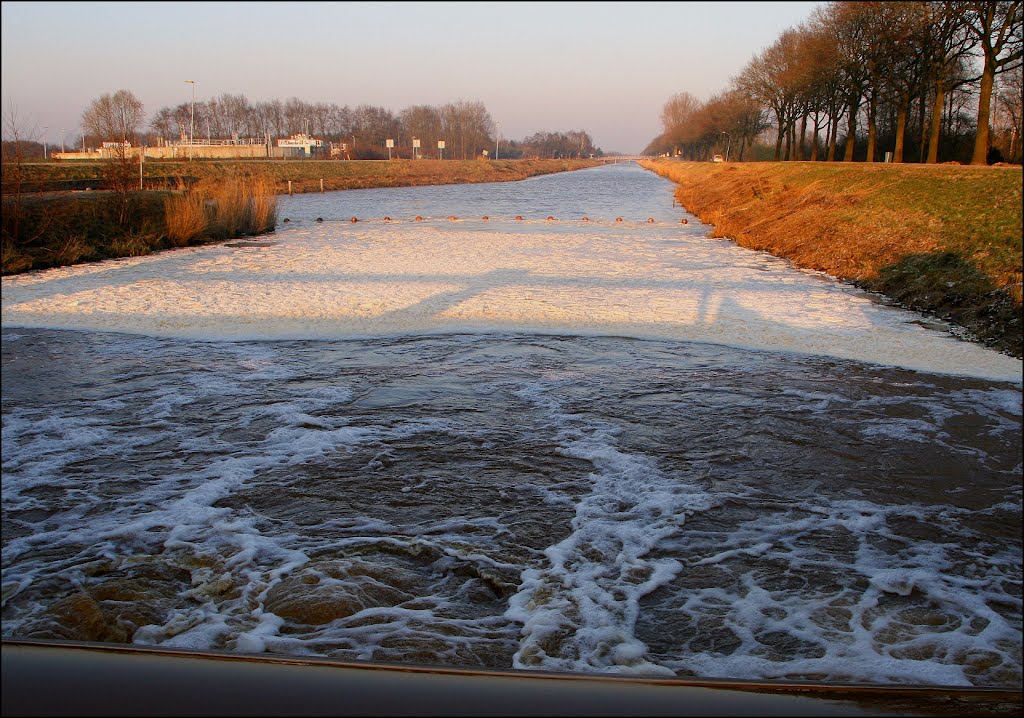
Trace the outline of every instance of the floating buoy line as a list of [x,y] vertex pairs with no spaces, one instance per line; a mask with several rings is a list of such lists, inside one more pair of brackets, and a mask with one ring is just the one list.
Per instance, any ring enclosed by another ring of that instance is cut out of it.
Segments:
[[[385,216],[380,219],[385,223],[400,222],[403,220],[396,220],[389,216]],[[326,220],[322,217],[316,217],[314,221],[318,223],[343,221],[345,220]],[[583,216],[577,220],[562,220],[570,222],[574,221],[585,222],[593,221],[587,216]],[[447,216],[447,221],[465,221],[454,215]],[[368,220],[361,220],[353,215],[347,221],[351,223],[355,223]],[[544,222],[554,222],[561,221],[553,216],[547,216]],[[644,221],[650,225],[659,222],[652,217],[649,217]],[[622,216],[614,218],[614,223],[623,223],[627,221]],[[419,222],[428,221],[423,217],[418,215],[413,218],[414,221]],[[516,215],[513,221],[528,221],[521,215]],[[491,221],[492,217],[485,215],[481,217],[481,221]],[[281,220],[282,223],[292,223],[290,218],[286,217]],[[682,218],[679,223],[684,225],[688,224],[688,219]]]

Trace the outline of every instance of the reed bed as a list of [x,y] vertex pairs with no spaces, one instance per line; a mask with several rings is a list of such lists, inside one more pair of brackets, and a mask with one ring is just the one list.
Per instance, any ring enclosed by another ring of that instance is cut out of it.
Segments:
[[276,223],[277,205],[271,182],[264,176],[234,176],[221,181],[210,181],[168,198],[165,203],[165,220],[167,235],[172,245],[179,247],[195,242],[223,240],[272,232]]
[[164,206],[165,221],[168,240],[172,246],[177,247],[185,246],[203,235],[209,225],[209,220],[206,209],[206,200],[200,192],[185,191],[166,198]]
[[277,202],[271,181],[265,177],[232,176],[220,181],[203,183],[193,188],[175,191],[137,191],[126,194],[127,204],[117,193],[95,192],[73,195],[4,197],[2,271],[6,274],[127,256],[138,256],[161,250],[272,232],[276,224]]

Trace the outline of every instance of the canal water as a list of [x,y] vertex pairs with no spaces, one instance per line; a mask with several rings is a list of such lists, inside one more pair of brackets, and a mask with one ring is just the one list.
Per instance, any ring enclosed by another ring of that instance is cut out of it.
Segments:
[[672,184],[633,165],[617,165],[512,183],[350,191],[280,198],[278,231],[250,240],[3,279],[3,635],[472,667],[865,683],[1019,687],[1021,676],[1021,363],[953,336],[947,327],[826,277],[706,236],[709,229],[672,201]]

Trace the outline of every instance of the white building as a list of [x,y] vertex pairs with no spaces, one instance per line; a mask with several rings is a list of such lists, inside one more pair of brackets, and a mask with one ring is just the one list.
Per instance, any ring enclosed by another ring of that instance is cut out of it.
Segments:
[[304,157],[310,157],[314,153],[314,149],[317,153],[324,147],[324,140],[313,138],[303,133],[291,135],[288,139],[277,139],[277,146],[281,148],[302,148]]

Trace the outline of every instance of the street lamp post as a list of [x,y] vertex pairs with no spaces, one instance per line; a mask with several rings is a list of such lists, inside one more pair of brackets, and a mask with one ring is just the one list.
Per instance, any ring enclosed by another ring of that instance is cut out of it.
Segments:
[[729,160],[729,156],[731,147],[731,134],[722,130],[721,134],[726,135],[728,139],[726,157],[726,162],[730,161]]
[[190,134],[189,157],[189,161],[192,161],[193,153],[194,123],[195,90],[195,80],[186,80],[184,83],[192,85],[192,100],[190,122]]
[[499,157],[500,129],[500,123],[496,123],[496,140],[495,157],[496,161]]
[[65,151],[64,136],[65,132],[65,128],[61,128],[61,149],[62,155]]
[[43,126],[43,140],[44,160],[47,159],[47,155],[46,136],[48,128],[47,126]]

